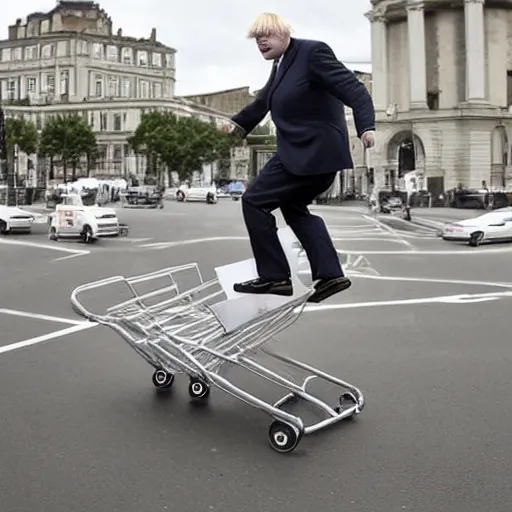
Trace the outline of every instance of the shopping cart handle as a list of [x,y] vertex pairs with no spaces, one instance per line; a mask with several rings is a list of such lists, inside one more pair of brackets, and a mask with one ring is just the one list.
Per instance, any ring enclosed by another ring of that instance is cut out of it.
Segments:
[[92,321],[97,321],[100,315],[96,315],[85,308],[78,299],[78,297],[81,293],[120,282],[124,282],[127,280],[122,276],[115,276],[82,285],[79,286],[72,291],[70,298],[72,305],[76,312],[88,319]]

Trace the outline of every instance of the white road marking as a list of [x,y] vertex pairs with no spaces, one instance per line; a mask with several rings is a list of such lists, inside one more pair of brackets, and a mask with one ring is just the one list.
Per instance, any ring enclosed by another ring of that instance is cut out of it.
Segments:
[[154,249],[163,249],[171,247],[175,247],[203,243],[221,241],[247,241],[249,237],[245,236],[221,236],[217,237],[213,237],[201,238],[186,240],[145,244],[138,246],[140,247]]
[[[158,242],[147,244],[142,244],[137,247],[142,248],[156,250],[160,250],[169,248],[203,243],[225,241],[246,241],[250,239],[246,236],[221,236],[217,237],[213,237],[185,240],[165,242]],[[365,242],[382,241],[394,243],[409,244],[405,240],[395,239],[390,237],[354,238],[349,238],[331,237],[334,242],[338,241],[342,242],[347,241],[361,241]],[[391,254],[400,254],[405,253],[404,251],[391,251]],[[352,251],[352,254],[362,254],[366,251]],[[348,251],[343,251],[344,253],[348,253]],[[367,250],[366,253],[370,253]]]
[[0,354],[6,353],[33,345],[34,345],[78,332],[95,327],[97,324],[90,322],[81,322],[81,325],[76,325],[47,334],[28,339],[22,341],[9,344],[4,346],[0,346]]
[[[354,303],[315,305],[308,305],[302,310],[306,312],[325,311],[330,310],[363,308],[370,307],[376,307],[410,305],[442,303],[451,304],[467,304],[473,302],[481,302],[485,300],[495,300],[502,297],[512,297],[512,291],[496,292],[485,294],[467,294],[421,298],[383,301],[375,301]],[[299,307],[296,311],[300,311]]]
[[507,248],[487,249],[461,250],[427,250],[395,251],[383,251],[361,250],[354,251],[348,250],[337,250],[338,253],[343,254],[352,254],[356,255],[360,254],[367,255],[390,255],[413,256],[426,256],[430,255],[443,256],[468,255],[480,255],[484,254],[488,255],[509,253],[512,252],[512,246]]
[[333,242],[346,242],[348,241],[353,242],[357,241],[358,242],[368,242],[379,241],[389,243],[400,244],[405,245],[408,247],[410,246],[409,242],[399,239],[388,237],[384,237],[363,237],[359,238],[355,237],[332,237]]
[[86,253],[74,254],[67,256],[54,259],[53,262],[62,261],[79,257],[90,254],[89,252]]
[[56,244],[52,245],[46,244],[40,244],[32,242],[27,242],[19,240],[5,240],[0,240],[0,244],[9,245],[13,245],[29,247],[37,249],[42,249],[73,254],[78,254],[82,255],[91,253],[87,250],[83,250],[71,249],[60,246]]
[[153,239],[152,237],[144,238],[140,238],[122,237],[117,237],[115,243],[123,242],[130,243],[137,243],[146,242]]
[[330,226],[328,230],[331,236],[331,237],[336,236],[360,236],[358,237],[364,236],[370,238],[376,236],[390,235],[379,229],[375,229],[371,228],[369,229],[353,230],[331,229]]
[[512,283],[496,282],[491,282],[472,280],[436,279],[438,278],[411,277],[389,276],[378,276],[362,275],[358,277],[368,279],[372,279],[390,281],[394,281],[428,283],[447,284],[451,284],[473,286],[481,286],[505,288],[512,288]]
[[81,325],[85,322],[83,321],[67,318],[58,317],[49,315],[41,314],[34,313],[10,309],[0,308],[0,314],[29,318],[37,320],[41,320],[72,325]]
[[374,229],[374,227],[373,223],[371,224],[367,223],[363,224],[350,224],[352,223],[347,224],[329,223],[329,228],[338,229],[343,229],[347,228],[355,230],[358,229]]
[[379,226],[385,231],[386,231],[399,240],[400,240],[412,250],[414,250],[414,248],[411,243],[410,243],[402,237],[396,231],[379,220],[379,219],[365,215],[363,215],[363,218],[372,222]]

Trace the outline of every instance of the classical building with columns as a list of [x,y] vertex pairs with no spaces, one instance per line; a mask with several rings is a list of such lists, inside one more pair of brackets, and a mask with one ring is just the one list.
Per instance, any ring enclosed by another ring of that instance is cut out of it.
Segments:
[[372,39],[372,93],[377,113],[378,142],[372,156],[376,186],[383,187],[396,183],[404,172],[415,170],[417,189],[427,189],[436,196],[455,187],[504,189],[512,187],[511,145],[512,129],[512,0],[372,0],[372,10],[366,14],[371,23]]

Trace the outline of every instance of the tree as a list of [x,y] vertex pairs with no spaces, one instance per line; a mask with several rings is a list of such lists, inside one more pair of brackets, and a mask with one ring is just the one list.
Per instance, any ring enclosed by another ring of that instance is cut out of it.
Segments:
[[16,144],[18,146],[19,150],[27,154],[31,154],[36,153],[39,141],[39,136],[35,124],[20,118],[8,117],[5,121],[5,126],[7,150],[11,152]]
[[193,117],[185,117],[177,116],[171,113],[155,111],[142,116],[141,123],[128,142],[135,152],[144,154],[155,163],[157,168],[162,164],[166,165],[169,171],[176,171],[181,181],[189,179],[194,171],[201,170],[203,165],[229,157],[230,148],[237,144],[238,140],[235,136],[221,131],[212,123],[205,122]]
[[96,137],[94,133],[86,121],[80,116],[76,114],[65,116],[58,116],[50,119],[42,131],[40,149],[40,154],[50,158],[52,169],[54,159],[59,156],[62,161],[64,182],[67,178],[67,169],[70,164],[72,168],[72,179],[76,180],[76,170],[83,156],[87,157],[88,162],[94,160],[97,148]]

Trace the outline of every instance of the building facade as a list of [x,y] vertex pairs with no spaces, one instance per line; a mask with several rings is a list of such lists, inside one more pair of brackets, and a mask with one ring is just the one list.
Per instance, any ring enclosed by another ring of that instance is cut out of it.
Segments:
[[372,94],[377,113],[378,141],[371,157],[378,186],[388,186],[404,172],[415,170],[417,188],[430,191],[435,196],[456,187],[505,189],[512,186],[511,146],[509,142],[512,136],[512,0],[372,0],[372,10],[366,14],[371,23],[372,39]]
[[[91,1],[60,1],[54,9],[46,13],[32,13],[23,21],[19,19],[9,27],[9,39],[0,42],[0,98],[7,115],[24,117],[33,121],[40,130],[51,116],[68,113],[78,113],[84,117],[96,133],[99,146],[99,156],[94,174],[105,176],[125,176],[130,173],[142,175],[146,164],[127,147],[126,139],[137,128],[142,112],[157,109],[172,111],[179,115],[194,115],[208,121],[226,122],[226,116],[210,107],[198,105],[191,101],[175,97],[175,50],[158,41],[155,28],[147,39],[139,39],[123,35],[121,28],[114,34],[111,19],[99,5]],[[23,159],[20,159],[20,172],[23,173]]]

